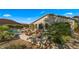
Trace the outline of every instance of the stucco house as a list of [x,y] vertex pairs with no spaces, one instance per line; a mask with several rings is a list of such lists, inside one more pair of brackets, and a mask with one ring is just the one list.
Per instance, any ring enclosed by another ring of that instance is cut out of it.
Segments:
[[69,22],[71,26],[72,29],[74,29],[74,20],[72,18],[64,16],[56,15],[52,14],[48,14],[44,16],[33,22],[32,24],[36,25],[36,29],[46,29],[46,25],[50,25],[55,23],[64,22]]

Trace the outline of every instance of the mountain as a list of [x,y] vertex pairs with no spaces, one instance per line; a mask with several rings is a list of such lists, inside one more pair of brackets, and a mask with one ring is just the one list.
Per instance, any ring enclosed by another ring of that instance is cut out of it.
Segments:
[[9,24],[21,24],[17,22],[9,19],[0,19],[0,25]]

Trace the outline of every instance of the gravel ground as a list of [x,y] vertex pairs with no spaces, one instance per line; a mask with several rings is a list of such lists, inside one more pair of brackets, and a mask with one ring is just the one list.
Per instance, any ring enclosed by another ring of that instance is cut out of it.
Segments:
[[4,48],[7,47],[11,45],[24,45],[28,47],[29,48],[33,48],[33,49],[38,47],[36,45],[32,45],[32,43],[21,39],[17,39],[19,40],[13,40],[8,42],[4,42],[0,43],[0,48],[6,49]]

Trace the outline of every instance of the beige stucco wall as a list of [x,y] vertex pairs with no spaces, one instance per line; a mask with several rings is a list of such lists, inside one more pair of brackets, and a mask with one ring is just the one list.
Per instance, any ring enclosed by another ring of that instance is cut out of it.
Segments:
[[59,22],[69,22],[70,20],[71,19],[66,19],[61,17],[53,16],[54,17],[44,16],[46,17],[42,18],[32,24],[42,24],[40,23],[44,24],[46,22],[50,24],[56,23]]
[[45,18],[40,19],[32,24],[37,24],[44,23],[44,21],[47,17],[48,19],[48,16],[43,17]]
[[39,24],[41,24],[45,25],[45,23],[51,24],[56,23],[63,22],[67,22],[71,23],[71,28],[75,29],[74,28],[74,21],[71,20],[70,22],[70,19],[60,17],[54,16],[49,17],[51,16],[46,16],[44,17],[33,23],[33,24],[37,24],[37,29],[39,26]]

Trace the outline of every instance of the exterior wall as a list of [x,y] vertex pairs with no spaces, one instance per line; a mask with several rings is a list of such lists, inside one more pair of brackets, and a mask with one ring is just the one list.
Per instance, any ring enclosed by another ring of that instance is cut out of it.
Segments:
[[[71,19],[67,19],[60,17],[55,16],[50,18],[49,16],[48,19],[44,22],[48,22],[50,24],[61,22],[69,22],[70,20]],[[43,19],[43,21],[44,21],[44,20]]]
[[67,19],[60,17],[54,16],[48,17],[50,16],[47,16],[43,18],[38,20],[39,21],[37,21],[32,24],[42,24],[40,23],[45,24],[43,23],[47,22],[51,24],[59,22],[69,22],[70,20],[71,19]]
[[44,20],[47,19],[47,16],[43,18],[33,23],[33,24],[37,24],[44,23]]
[[45,30],[45,25],[46,23],[51,25],[51,24],[55,23],[64,22],[69,22],[71,24],[71,28],[74,29],[73,26],[74,28],[74,22],[70,19],[62,17],[54,16],[45,16],[44,18],[40,19],[32,24],[37,24],[37,29],[39,26],[39,24],[43,24]]
[[39,29],[39,24],[43,24],[43,27],[45,25],[45,21],[44,20],[48,18],[47,16],[33,23],[35,26],[36,24],[36,29]]

